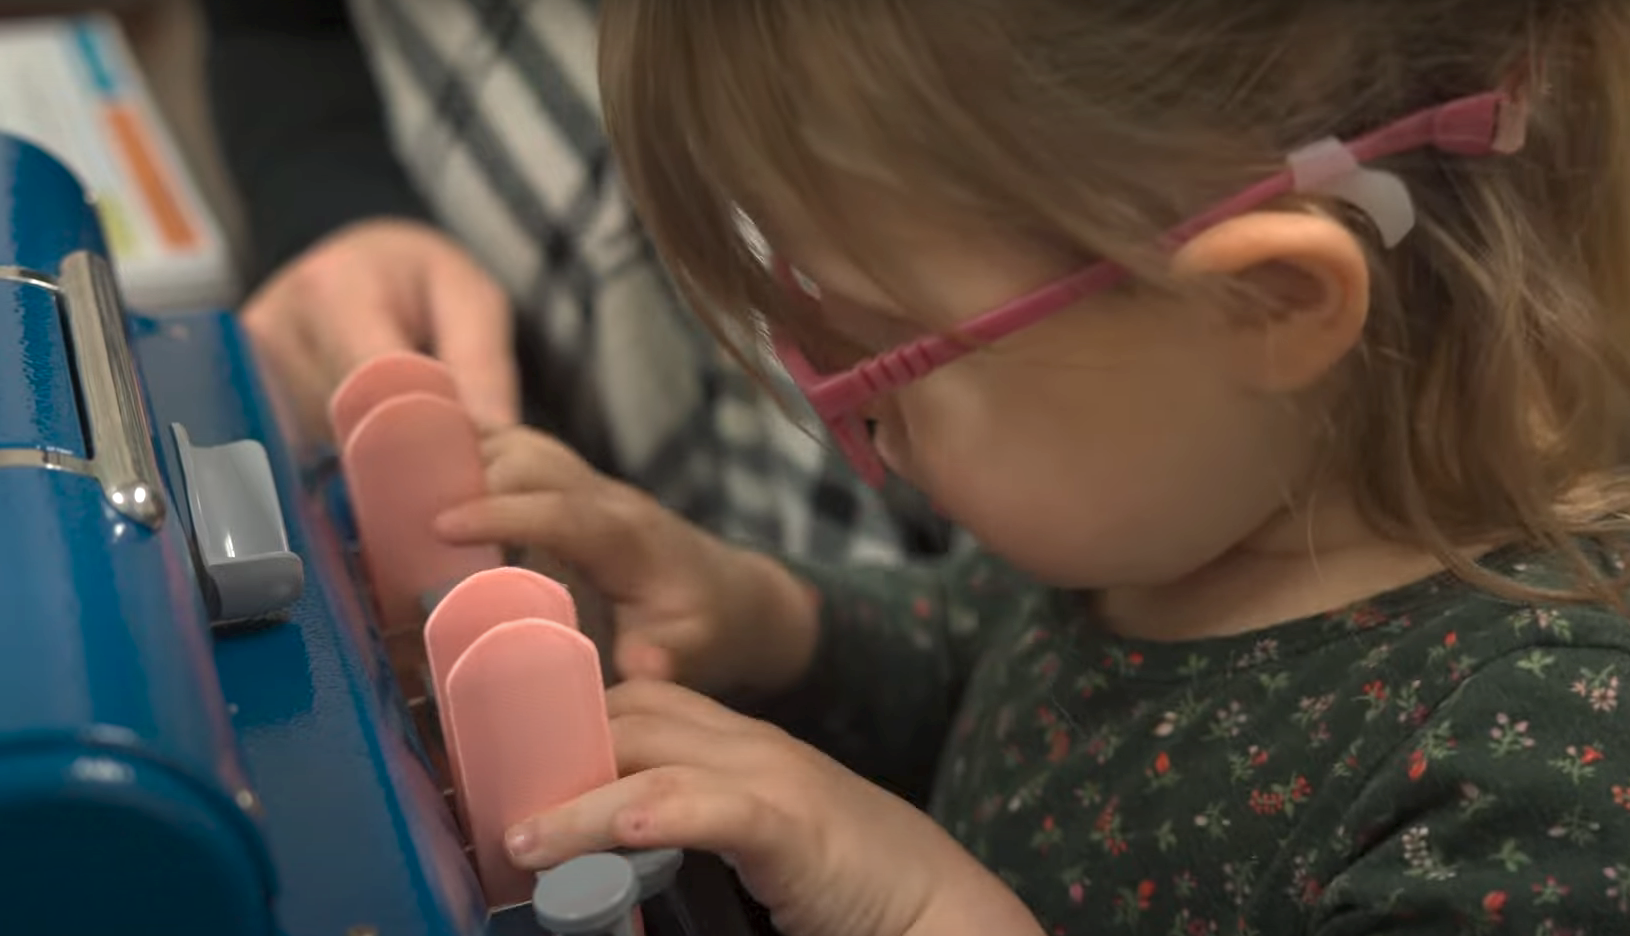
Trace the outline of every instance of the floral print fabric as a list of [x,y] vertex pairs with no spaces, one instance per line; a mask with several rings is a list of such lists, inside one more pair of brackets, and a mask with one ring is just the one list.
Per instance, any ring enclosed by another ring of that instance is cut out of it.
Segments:
[[[1096,629],[1086,600],[1029,586],[991,559],[977,558],[915,572],[801,569],[823,596],[823,637],[816,669],[788,710],[821,712],[818,722],[788,725],[864,774],[926,803],[938,820],[1021,895],[1052,934],[1148,933],[1166,936],[1517,933],[1541,936],[1630,933],[1630,711],[1621,711],[1621,680],[1630,673],[1630,628],[1620,614],[1599,606],[1524,604],[1503,600],[1443,575],[1337,612],[1233,638],[1166,644],[1121,640]],[[1542,587],[1560,584],[1549,561],[1509,551],[1485,561],[1495,571]]]

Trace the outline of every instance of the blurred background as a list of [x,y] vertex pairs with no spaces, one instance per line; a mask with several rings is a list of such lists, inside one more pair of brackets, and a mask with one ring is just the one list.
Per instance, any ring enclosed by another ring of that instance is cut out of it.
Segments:
[[[241,230],[234,193],[221,165],[203,92],[203,35],[201,16],[193,0],[110,0],[101,4],[79,0],[0,0],[0,18],[29,18],[105,12],[112,16],[121,28],[150,87],[155,102],[170,127],[205,196],[235,239]],[[0,20],[0,31],[7,25]]]

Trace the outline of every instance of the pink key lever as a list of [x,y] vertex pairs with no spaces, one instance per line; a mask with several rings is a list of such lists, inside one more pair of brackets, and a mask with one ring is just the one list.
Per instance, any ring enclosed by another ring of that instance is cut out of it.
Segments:
[[371,411],[392,398],[418,393],[424,393],[458,402],[458,394],[451,373],[441,362],[420,354],[408,352],[393,352],[373,358],[351,372],[330,397],[328,411],[336,445],[343,448],[357,426]]
[[446,698],[448,677],[456,663],[480,637],[504,622],[525,619],[549,619],[576,630],[576,611],[571,597],[563,585],[529,570],[513,567],[499,567],[475,573],[453,587],[436,605],[425,626],[423,637],[433,693],[437,700],[440,724],[454,788],[461,791],[465,788],[459,772],[458,739],[450,722],[447,706],[439,701]]
[[520,821],[553,808],[617,779],[598,654],[592,642],[573,628],[549,620],[527,619],[500,624],[478,638],[451,668],[440,704],[457,746],[457,772],[462,779],[461,795],[478,869],[490,906],[501,907],[528,902],[536,875],[513,867],[502,841],[506,829]]
[[[453,547],[434,536],[433,523],[439,513],[485,493],[478,434],[444,366],[418,354],[391,354],[374,359],[351,375],[330,400],[330,416],[385,639],[414,632],[413,660],[392,660],[399,675],[422,664],[438,711],[450,775],[489,906],[525,904],[536,889],[543,899],[535,913],[568,928],[608,914],[637,932],[638,913],[625,917],[627,908],[583,902],[603,889],[577,887],[569,873],[538,876],[512,867],[504,847],[503,834],[512,825],[617,779],[599,657],[593,643],[579,631],[577,607],[565,585],[530,570],[504,567],[498,548]],[[678,854],[622,857],[640,883],[628,899],[640,899],[672,877]]]
[[375,407],[354,427],[342,450],[341,463],[383,632],[416,629],[422,618],[420,595],[480,571],[502,565],[502,556],[497,546],[457,546],[446,543],[434,532],[434,520],[440,513],[483,496],[485,485],[477,429],[460,404],[435,394],[415,393],[391,398]]

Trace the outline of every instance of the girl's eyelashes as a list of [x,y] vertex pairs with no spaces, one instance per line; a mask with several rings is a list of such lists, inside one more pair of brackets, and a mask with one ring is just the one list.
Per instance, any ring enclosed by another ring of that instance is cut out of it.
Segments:
[[817,280],[795,265],[785,266],[784,283],[799,299],[808,302],[816,317],[810,322],[812,330],[803,340],[805,355],[823,371],[833,373],[849,368],[868,358],[910,343],[926,334],[922,326],[897,310],[879,308],[874,304],[853,299],[845,294],[823,288]]
[[925,333],[921,327],[897,315],[832,297],[822,303],[824,321],[828,327],[868,354],[880,353],[921,337]]
[[822,292],[818,284],[801,270],[795,267],[789,267],[793,283],[805,296],[815,301],[820,301],[822,297]]
[[921,335],[921,330],[896,318],[876,313],[855,304],[830,297],[819,305],[816,319],[808,322],[809,327],[800,341],[806,356],[824,372],[832,373],[849,368],[868,358],[908,343]]
[[821,305],[829,324],[843,331],[851,337],[860,337],[856,332],[876,334],[887,328],[895,333],[920,332],[916,325],[899,312],[883,309],[836,294],[827,295],[818,282],[799,268],[789,265],[787,269],[792,285],[804,297]]

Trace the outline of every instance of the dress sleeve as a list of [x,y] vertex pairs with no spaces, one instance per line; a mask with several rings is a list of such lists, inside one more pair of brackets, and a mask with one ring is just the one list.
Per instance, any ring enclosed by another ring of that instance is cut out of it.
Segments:
[[1355,844],[1355,860],[1330,881],[1311,931],[1319,936],[1516,933],[1544,936],[1630,932],[1630,712],[1619,711],[1619,673],[1630,671],[1630,656],[1619,649],[1529,648],[1486,665],[1464,681],[1370,779],[1347,817],[1344,832]]
[[967,681],[985,643],[994,632],[1019,620],[1044,592],[995,559],[976,552],[936,562],[884,568],[791,566],[818,593],[820,628],[815,660],[802,685],[758,712],[831,755],[857,773],[901,795],[920,802],[928,792],[938,754]]
[[258,281],[329,233],[349,223],[379,216],[428,220],[431,214],[394,155],[386,128],[384,108],[344,0],[207,0],[202,4],[208,45],[206,62],[208,99],[227,168],[243,200],[250,242],[251,278]]

